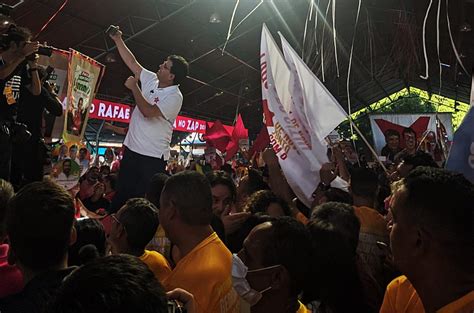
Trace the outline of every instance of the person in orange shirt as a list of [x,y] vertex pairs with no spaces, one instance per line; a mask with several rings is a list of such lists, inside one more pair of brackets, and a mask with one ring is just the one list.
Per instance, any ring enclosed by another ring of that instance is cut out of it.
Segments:
[[474,224],[473,214],[474,192],[474,186],[462,174],[452,173],[443,169],[424,167],[418,167],[405,177],[399,187],[394,193],[391,201],[390,208],[392,219],[389,224],[390,234],[390,240],[394,263],[405,276],[409,279],[420,298],[426,313],[472,313],[474,309],[474,238],[473,234]]
[[171,273],[171,269],[165,257],[158,252],[145,250],[146,246],[153,237],[158,227],[159,222],[157,209],[152,203],[145,199],[138,198],[128,200],[124,206],[115,214],[111,214],[112,220],[111,230],[108,239],[113,254],[128,254],[139,257],[150,269],[154,274],[158,281],[163,282],[166,277]]
[[393,280],[387,287],[382,305],[380,309],[380,313],[425,313],[422,303],[415,289],[406,276],[402,275]]
[[205,176],[197,172],[183,171],[167,179],[160,200],[159,218],[166,235],[179,251],[179,259],[171,273],[162,283],[167,291],[177,288],[183,288],[194,295],[197,313],[239,313],[239,298],[232,286],[231,270],[232,266],[232,255],[219,238],[210,225],[212,217],[212,197],[210,185]]
[[357,248],[357,252],[360,258],[367,264],[371,274],[379,284],[384,286],[388,284],[392,277],[389,279],[385,278],[385,274],[383,262],[385,258],[385,251],[379,248],[377,244],[378,241],[388,244],[388,238],[387,223],[383,216],[377,211],[374,208],[376,193],[378,186],[378,178],[375,172],[366,168],[354,168],[351,172],[349,190],[352,196],[353,201],[354,211],[360,222],[360,228],[359,243]]
[[307,313],[311,312],[297,299],[299,295],[308,284],[311,255],[311,235],[304,225],[293,218],[287,217],[279,217],[255,226],[245,240],[242,250],[234,256],[232,272],[234,287],[241,297],[244,305],[250,306],[250,313]]

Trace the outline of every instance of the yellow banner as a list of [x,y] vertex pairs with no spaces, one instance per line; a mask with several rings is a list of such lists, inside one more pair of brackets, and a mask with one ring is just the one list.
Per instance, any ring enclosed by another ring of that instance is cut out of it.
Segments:
[[105,66],[90,58],[72,49],[71,48],[69,61],[68,72],[67,105],[65,115],[65,120],[63,134],[64,142],[81,142],[86,128],[90,106],[98,88],[104,72]]

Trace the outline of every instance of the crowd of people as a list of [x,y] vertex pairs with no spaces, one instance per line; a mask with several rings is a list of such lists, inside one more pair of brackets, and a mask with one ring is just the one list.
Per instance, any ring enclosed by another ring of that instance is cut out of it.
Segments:
[[[462,176],[437,167],[427,155],[419,153],[401,162],[395,175],[388,177],[368,168],[355,166],[349,169],[349,187],[347,191],[332,186],[325,167],[320,171],[322,182],[315,192],[313,204],[309,209],[294,199],[271,149],[264,152],[265,168],[249,168],[243,177],[237,178],[225,171],[209,171],[204,175],[190,168],[172,175],[157,173],[148,183],[143,197],[129,199],[117,212],[111,209],[117,173],[111,173],[108,167],[90,167],[83,176],[75,195],[49,180],[28,184],[16,193],[10,183],[2,179],[0,185],[1,249],[0,262],[0,311],[7,312],[163,312],[178,302],[192,312],[473,312],[473,216],[474,186]],[[388,181],[391,189],[384,191]],[[384,193],[381,205],[379,193]]]
[[[204,172],[193,163],[186,168],[166,170],[173,123],[181,107],[182,96],[178,86],[187,73],[187,62],[180,56],[170,56],[161,65],[157,73],[146,70],[139,64],[122,39],[120,29],[110,35],[125,63],[134,74],[125,83],[137,102],[127,134],[123,156],[118,164],[110,151],[101,166],[89,165],[86,159],[87,151],[75,145],[62,147],[57,159],[62,162],[63,180],[68,180],[73,162],[80,164],[80,180],[69,188],[60,187],[54,179],[43,178],[17,183],[10,179],[8,168],[0,182],[0,313],[28,313],[43,312],[66,313],[106,312],[271,313],[362,313],[441,312],[470,313],[474,311],[474,244],[473,221],[474,185],[461,175],[440,168],[430,155],[415,149],[405,151],[389,150],[387,156],[397,162],[390,172],[368,166],[360,160],[350,144],[343,142],[328,149],[329,162],[320,169],[320,184],[314,189],[312,205],[305,205],[295,197],[271,147],[262,152],[262,163],[235,168],[226,163],[221,169]],[[21,37],[24,53],[34,53],[38,45],[29,43],[29,37]],[[348,184],[347,190],[331,186],[338,176]],[[1,166],[10,162],[10,155],[3,153]],[[29,74],[36,74],[34,61],[29,62]],[[18,43],[12,40],[11,47],[18,49]]]

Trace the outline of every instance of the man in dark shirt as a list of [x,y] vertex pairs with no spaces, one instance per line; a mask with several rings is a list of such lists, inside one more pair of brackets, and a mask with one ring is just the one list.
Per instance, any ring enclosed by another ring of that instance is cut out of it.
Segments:
[[41,93],[37,96],[33,95],[28,89],[24,90],[20,99],[18,109],[17,122],[25,124],[32,135],[27,142],[18,144],[13,146],[11,181],[15,186],[23,186],[34,181],[41,181],[43,178],[43,168],[46,156],[46,148],[44,144],[42,127],[43,123],[43,114],[46,109],[52,116],[61,116],[63,111],[61,102],[57,97],[51,85],[45,81],[47,74],[45,70],[41,69],[39,71],[42,84]]
[[[15,127],[18,103],[23,85],[34,95],[39,95],[41,91],[41,86],[38,74],[36,59],[26,60],[26,57],[36,52],[39,46],[39,42],[30,42],[31,34],[27,29],[19,27],[12,26],[7,33],[3,35],[2,44],[0,54],[0,177],[6,180],[10,180],[10,173],[12,146],[12,138],[15,137]],[[24,84],[23,80],[28,74],[32,80],[30,85]]]
[[25,283],[23,291],[13,296],[0,300],[0,312],[5,313],[13,312],[18,313],[26,313],[47,312],[47,305],[54,297],[63,280],[73,270],[67,267],[68,247],[76,241],[76,231],[73,225],[75,210],[73,199],[64,189],[52,182],[45,181],[31,183],[23,188],[10,200],[6,220],[7,234],[10,240],[9,262],[18,266],[22,272]]
[[389,129],[384,133],[386,144],[382,149],[381,151],[381,155],[386,157],[388,161],[389,160],[393,162],[397,154],[403,150],[400,146],[400,135],[397,131],[392,129]]

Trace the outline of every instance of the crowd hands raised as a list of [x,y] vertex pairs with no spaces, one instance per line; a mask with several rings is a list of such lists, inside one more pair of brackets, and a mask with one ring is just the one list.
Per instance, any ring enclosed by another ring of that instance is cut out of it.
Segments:
[[[75,145],[61,146],[54,162],[61,163],[61,173],[51,173],[51,179],[44,179],[43,166],[46,158],[41,127],[44,110],[55,116],[62,115],[62,106],[51,85],[45,81],[47,73],[37,65],[40,43],[31,41],[31,33],[17,26],[2,30],[0,76],[3,92],[0,101],[0,312],[51,312],[55,313],[104,312],[272,313],[419,312],[474,312],[474,246],[473,219],[474,187],[461,175],[440,169],[430,154],[418,151],[414,141],[403,150],[388,145],[382,153],[391,161],[390,167],[368,162],[354,151],[350,142],[345,141],[332,144],[328,152],[329,161],[320,169],[320,183],[314,191],[311,205],[307,207],[295,197],[279,165],[278,159],[272,149],[267,149],[250,164],[225,164],[220,169],[201,160],[187,164],[168,162],[167,173],[157,173],[148,181],[139,182],[146,191],[141,197],[128,199],[122,207],[114,208],[121,160],[121,152],[107,149],[103,160],[89,160],[89,150]],[[140,65],[127,53],[118,29],[112,38],[137,76]],[[160,115],[153,106],[140,105],[144,116]],[[133,91],[139,91],[136,77],[127,78],[126,87]],[[72,162],[78,163],[79,181],[70,178]],[[107,124],[107,128],[125,135],[127,130]],[[24,156],[40,155],[32,160]],[[56,184],[62,180],[67,188]]]
[[[321,182],[314,192],[311,207],[306,207],[294,196],[279,166],[277,157],[271,148],[262,152],[260,161],[250,165],[233,167],[227,164],[217,171],[193,162],[187,166],[170,164],[167,174],[156,174],[148,184],[144,198],[129,199],[116,213],[111,208],[117,176],[120,158],[111,152],[102,166],[90,166],[82,176],[77,187],[67,191],[48,180],[28,184],[15,194],[11,185],[3,179],[0,184],[0,276],[0,312],[246,312],[341,312],[473,312],[473,218],[474,188],[463,176],[439,168],[429,155],[419,152],[406,156],[388,174],[379,167],[370,168],[358,162],[349,144],[333,145],[328,155],[331,161],[320,169]],[[330,186],[338,176],[348,183],[347,190]]]

